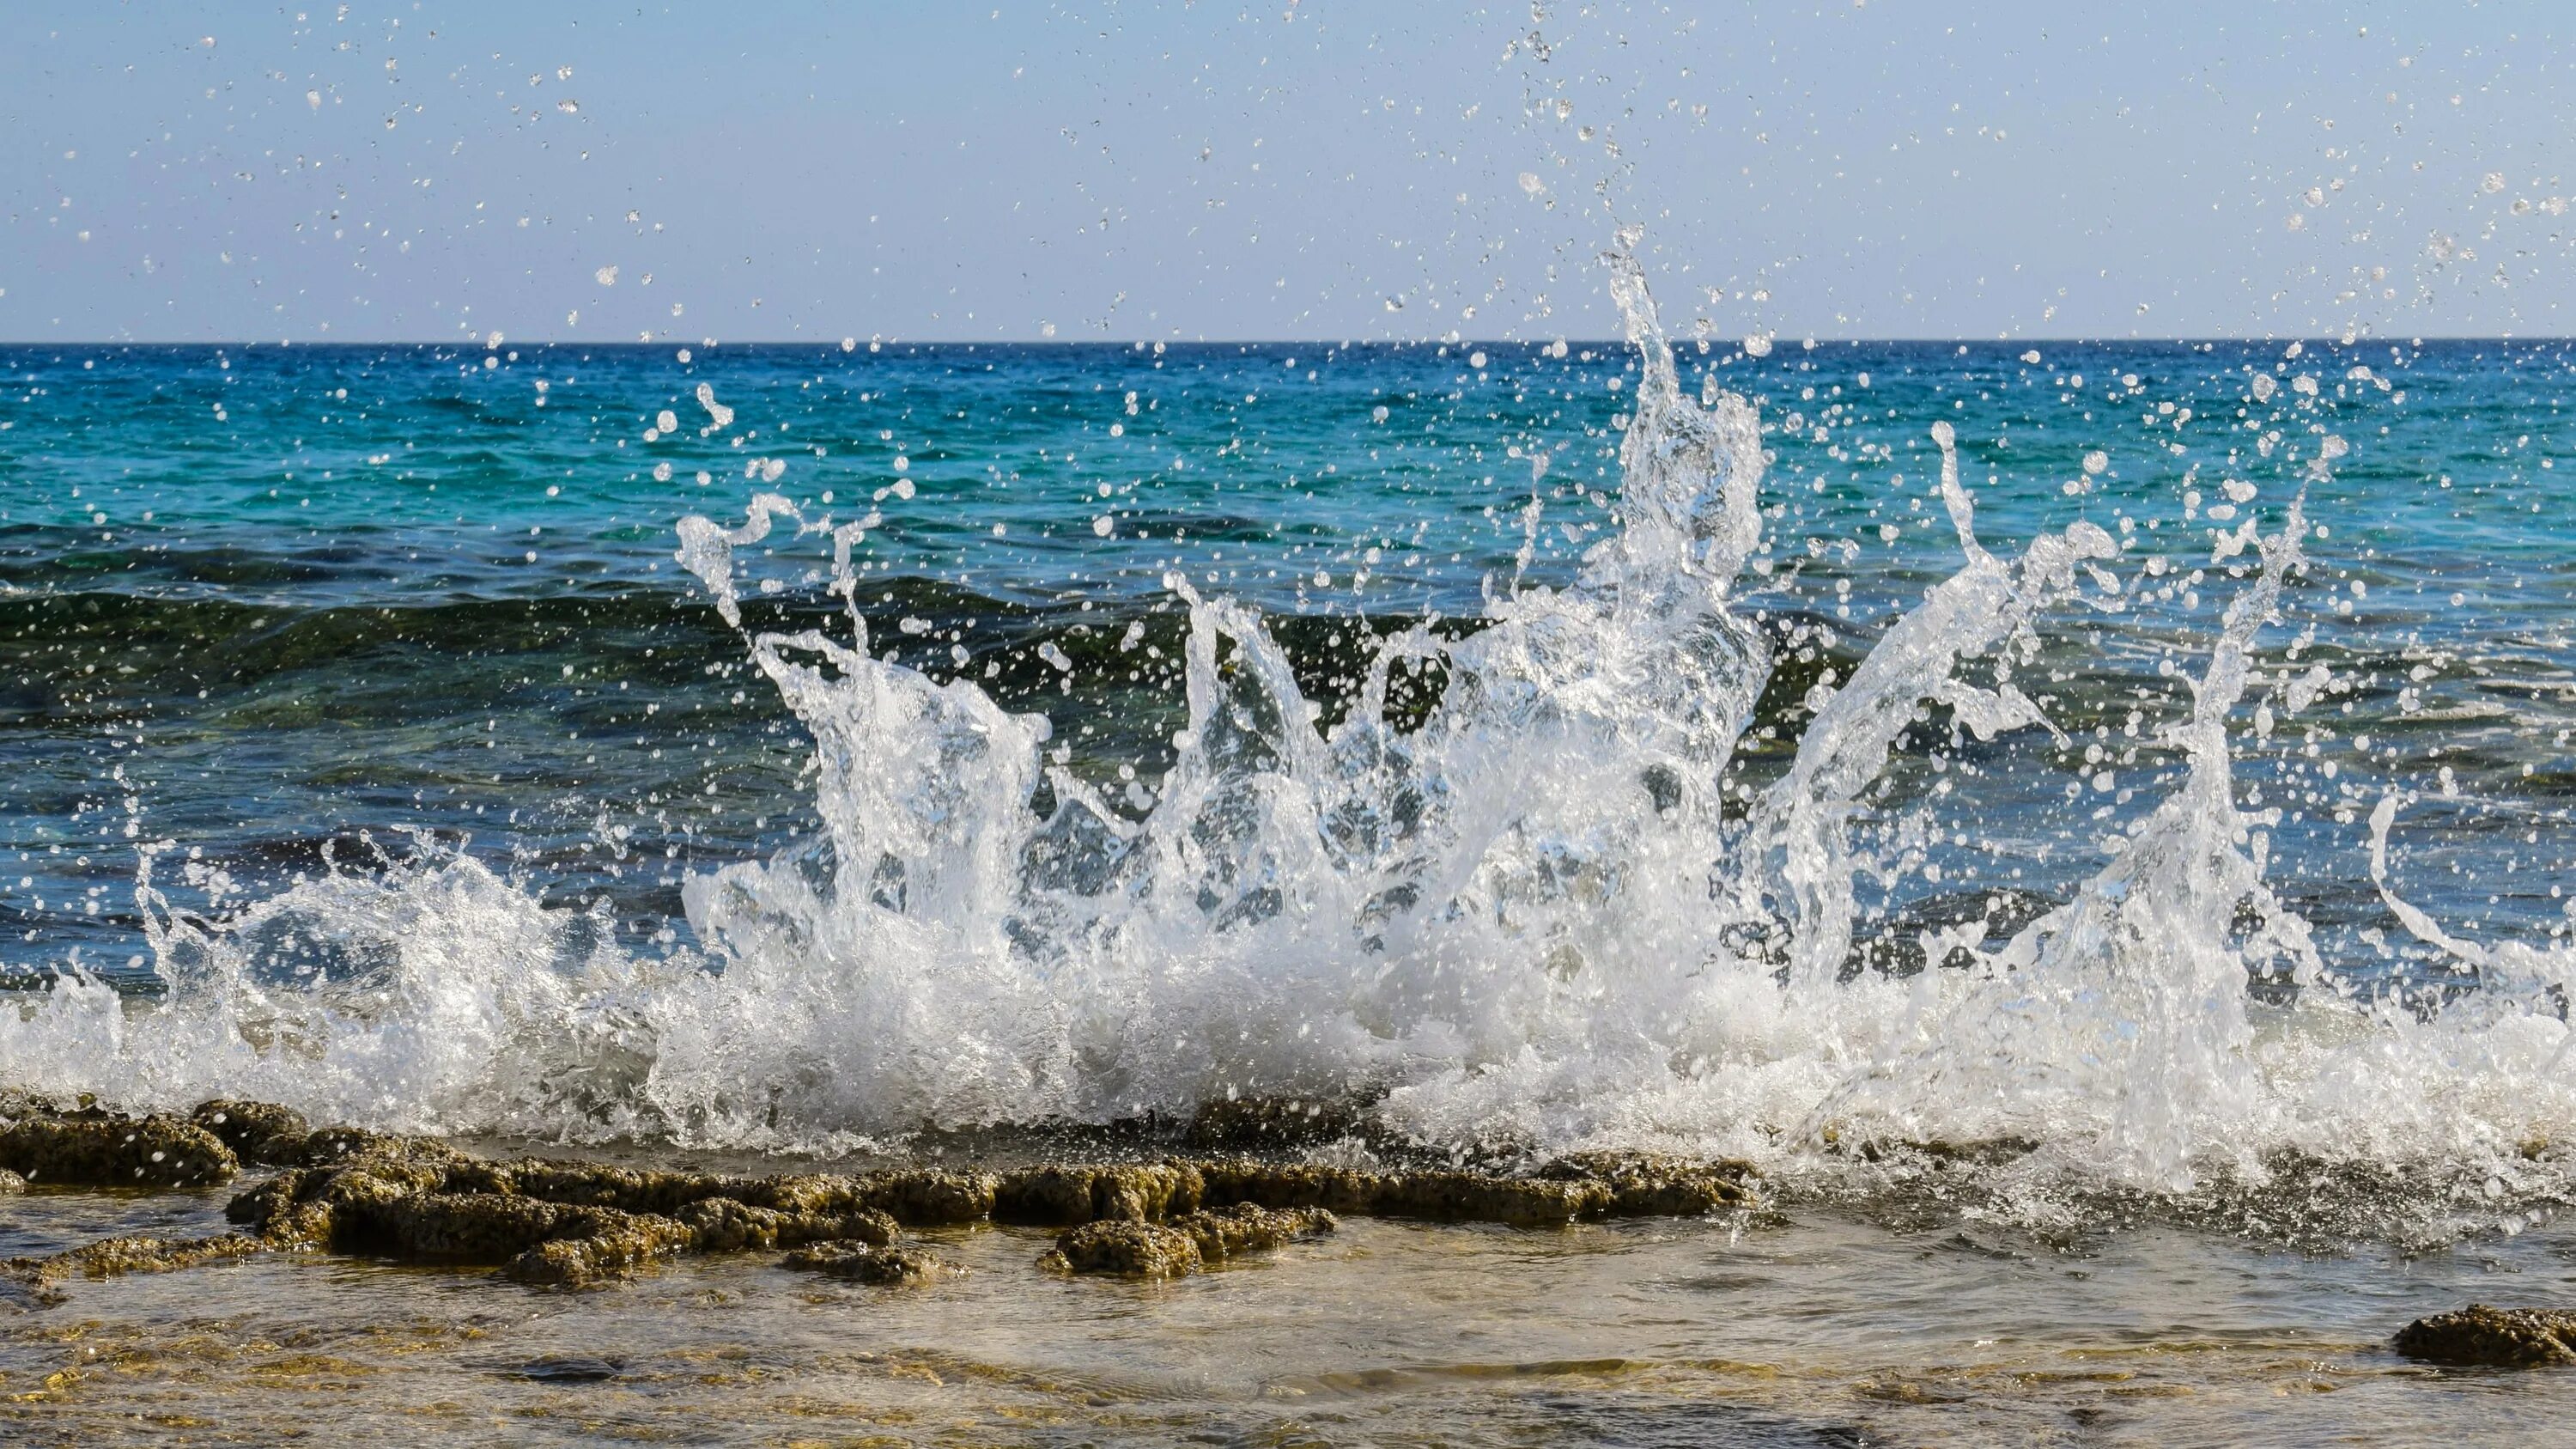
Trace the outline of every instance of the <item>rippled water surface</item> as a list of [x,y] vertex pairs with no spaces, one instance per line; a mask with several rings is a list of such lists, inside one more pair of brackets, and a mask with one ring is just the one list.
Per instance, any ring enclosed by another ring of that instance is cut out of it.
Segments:
[[[930,1234],[973,1275],[913,1291],[829,1285],[749,1259],[688,1259],[616,1289],[550,1295],[469,1273],[314,1257],[73,1285],[71,1306],[0,1318],[0,1420],[15,1443],[100,1444],[369,1437],[394,1443],[1247,1444],[1697,1444],[2558,1442],[2576,1385],[2561,1374],[2431,1370],[2390,1354],[2385,1337],[2428,1304],[2564,1295],[2568,1243],[2553,1232],[2410,1259],[2379,1251],[2315,1258],[2226,1236],[2153,1225],[2057,1243],[1977,1222],[1905,1223],[1847,1210],[1799,1209],[1746,1221],[1634,1222],[1543,1233],[1349,1219],[1335,1236],[1169,1285],[1060,1279],[1034,1268],[1044,1232],[998,1228]],[[14,1206],[0,1249],[20,1253],[74,1242],[107,1222],[213,1230],[218,1203],[60,1196]]]

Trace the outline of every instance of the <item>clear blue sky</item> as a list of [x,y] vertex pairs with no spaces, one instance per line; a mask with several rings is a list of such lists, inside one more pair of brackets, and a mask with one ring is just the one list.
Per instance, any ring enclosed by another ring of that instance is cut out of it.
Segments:
[[1645,223],[1667,314],[1729,338],[2576,333],[2574,7],[2558,3],[1907,3],[1488,5],[1296,2],[529,5],[478,0],[208,7],[83,1],[12,5],[0,65],[0,339],[765,338],[1289,338],[1605,336],[1613,329],[1595,256],[1620,218]]

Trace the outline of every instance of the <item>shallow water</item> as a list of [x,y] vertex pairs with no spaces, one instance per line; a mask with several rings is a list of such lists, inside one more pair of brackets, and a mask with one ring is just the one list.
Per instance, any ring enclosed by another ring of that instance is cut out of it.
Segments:
[[[2009,1227],[1812,1205],[1707,1221],[1631,1221],[1544,1232],[1347,1219],[1334,1236],[1169,1284],[1062,1279],[1036,1269],[1046,1232],[989,1227],[923,1234],[974,1271],[961,1280],[897,1291],[830,1284],[770,1266],[768,1255],[680,1260],[621,1287],[569,1293],[528,1290],[481,1273],[309,1256],[71,1285],[66,1305],[0,1316],[0,1419],[14,1443],[266,1442],[302,1435],[438,1443],[1221,1444],[1693,1444],[2557,1442],[2576,1399],[2576,1376],[2432,1369],[2392,1355],[2386,1336],[2416,1314],[2466,1301],[2566,1301],[2574,1244],[2557,1228],[2410,1257],[2373,1249],[2310,1257],[2230,1234],[2155,1225],[2050,1243]],[[12,1205],[0,1252],[46,1251],[120,1224],[213,1232],[222,1199],[43,1194]]]

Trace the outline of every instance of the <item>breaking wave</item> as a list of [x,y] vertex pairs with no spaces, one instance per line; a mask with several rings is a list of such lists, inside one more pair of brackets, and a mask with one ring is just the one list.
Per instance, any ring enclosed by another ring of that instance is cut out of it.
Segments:
[[1729,773],[1773,668],[1767,637],[1739,606],[1739,574],[1761,542],[1764,454],[1753,406],[1730,393],[1685,393],[1628,235],[1604,261],[1643,370],[1622,447],[1622,525],[1565,588],[1498,586],[1475,633],[1420,622],[1376,640],[1353,698],[1329,728],[1260,613],[1173,576],[1187,714],[1160,781],[1078,779],[1045,717],[1010,712],[968,678],[942,682],[871,645],[850,562],[867,524],[806,518],[784,497],[758,495],[740,526],[684,519],[679,556],[739,629],[735,552],[786,528],[830,543],[842,616],[828,628],[744,632],[750,656],[812,739],[816,834],[789,851],[691,878],[683,892],[692,945],[638,951],[601,914],[556,906],[469,856],[428,845],[329,870],[208,919],[174,912],[152,883],[171,852],[147,848],[137,892],[164,996],[139,1002],[74,969],[0,1016],[0,1060],[12,1082],[157,1105],[245,1095],[385,1128],[823,1150],[933,1127],[1172,1116],[1231,1095],[1363,1095],[1392,1127],[1432,1144],[1657,1146],[1786,1164],[1864,1143],[2010,1143],[2046,1172],[2159,1193],[2264,1176],[2283,1155],[2506,1172],[2576,1125],[2563,951],[2462,942],[2390,893],[2401,922],[2477,984],[2438,1012],[2353,986],[2322,961],[2305,922],[2264,884],[2274,811],[2239,803],[2229,741],[2261,642],[2301,567],[2302,503],[2284,508],[2217,634],[2198,661],[2180,779],[2067,900],[2007,909],[2005,895],[1911,932],[1913,970],[1872,969],[1856,941],[1856,884],[1913,868],[1858,844],[1853,822],[1904,732],[1934,721],[1979,740],[2057,728],[2013,680],[2088,572],[2126,544],[2084,522],[1999,555],[1980,537],[1947,422],[1933,428],[1962,562],[1842,677],[1816,683],[1793,761],[1759,790]]

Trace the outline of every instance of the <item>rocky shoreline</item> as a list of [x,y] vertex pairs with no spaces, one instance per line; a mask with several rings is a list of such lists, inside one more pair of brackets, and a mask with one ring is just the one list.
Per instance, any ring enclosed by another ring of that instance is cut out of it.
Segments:
[[[1247,1154],[993,1170],[906,1168],[859,1174],[742,1175],[477,1156],[439,1139],[310,1125],[295,1111],[271,1104],[209,1100],[187,1116],[126,1114],[12,1093],[0,1103],[0,1188],[192,1189],[223,1185],[259,1168],[275,1170],[232,1197],[224,1214],[239,1230],[203,1238],[110,1237],[45,1257],[10,1260],[7,1271],[48,1294],[69,1278],[170,1270],[279,1250],[315,1250],[495,1269],[522,1284],[575,1287],[619,1278],[649,1263],[683,1254],[785,1251],[783,1265],[871,1284],[919,1283],[958,1271],[925,1246],[898,1241],[902,1230],[991,1222],[1062,1230],[1038,1265],[1051,1271],[1166,1278],[1333,1230],[1337,1215],[1493,1223],[1535,1229],[1606,1217],[1689,1216],[1752,1205],[1755,1173],[1747,1164],[1624,1154],[1572,1154],[1518,1175],[1441,1168],[1380,1170],[1277,1161]],[[1194,1144],[1222,1139],[1228,1128],[1271,1146],[1278,1121],[1303,1112],[1231,1105],[1193,1128]]]
[[[478,1155],[436,1138],[311,1125],[291,1108],[216,1099],[186,1115],[131,1114],[0,1091],[0,1196],[43,1189],[200,1190],[250,1179],[223,1210],[236,1230],[195,1239],[113,1235],[43,1257],[9,1259],[0,1269],[45,1301],[61,1301],[69,1279],[170,1271],[279,1251],[318,1251],[478,1269],[537,1288],[578,1288],[619,1280],[657,1261],[693,1254],[779,1253],[778,1266],[865,1285],[932,1283],[967,1271],[906,1231],[993,1223],[1059,1230],[1035,1267],[1053,1273],[1173,1279],[1334,1231],[1341,1216],[1489,1223],[1536,1231],[1610,1217],[1693,1217],[1757,1206],[1758,1173],[1747,1163],[1619,1153],[1569,1153],[1514,1174],[1443,1167],[1363,1168],[1281,1159],[1280,1152],[1348,1125],[1343,1111],[1269,1102],[1221,1103],[1192,1123],[1184,1142],[1200,1152],[1140,1161],[750,1175]],[[2446,1369],[2576,1365],[2576,1312],[2471,1306],[2414,1320],[2391,1339],[2399,1355]]]

